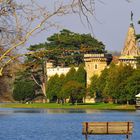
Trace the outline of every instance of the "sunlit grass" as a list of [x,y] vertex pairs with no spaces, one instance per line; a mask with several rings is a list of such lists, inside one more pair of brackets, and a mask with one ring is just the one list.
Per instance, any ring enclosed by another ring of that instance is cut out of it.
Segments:
[[3,108],[67,108],[71,109],[69,108],[74,109],[92,109],[107,110],[135,110],[135,106],[133,105],[121,105],[115,104],[105,103],[101,103],[85,104],[79,104],[75,105],[69,104],[65,104],[61,105],[63,104],[51,103],[37,103],[29,104],[13,103],[9,104],[11,103],[7,104],[1,104],[0,107]]

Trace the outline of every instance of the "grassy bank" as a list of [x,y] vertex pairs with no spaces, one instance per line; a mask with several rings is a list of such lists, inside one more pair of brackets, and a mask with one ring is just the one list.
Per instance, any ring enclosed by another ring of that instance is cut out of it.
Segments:
[[75,105],[67,104],[61,105],[63,104],[49,103],[44,103],[46,104],[41,103],[25,104],[16,103],[13,103],[9,104],[0,104],[0,107],[3,108],[61,108],[76,109],[91,109],[106,110],[135,110],[135,106],[133,105],[120,105],[116,104],[102,103],[86,104],[81,104]]

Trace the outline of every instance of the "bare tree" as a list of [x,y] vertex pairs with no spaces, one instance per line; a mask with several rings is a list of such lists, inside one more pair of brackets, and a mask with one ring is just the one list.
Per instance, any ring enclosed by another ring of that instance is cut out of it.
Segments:
[[[15,49],[18,47],[22,47],[29,39],[33,34],[39,33],[44,30],[46,30],[51,27],[53,26],[57,26],[53,21],[54,16],[55,17],[59,17],[73,13],[78,14],[85,17],[87,21],[88,22],[89,22],[88,17],[88,15],[93,13],[94,9],[94,0],[66,0],[68,1],[62,0],[54,0],[50,1],[46,0],[30,0],[26,1],[18,0],[0,0],[0,74],[2,77],[2,74],[4,66],[11,62],[16,57],[14,53]],[[52,7],[49,6],[52,5]]]

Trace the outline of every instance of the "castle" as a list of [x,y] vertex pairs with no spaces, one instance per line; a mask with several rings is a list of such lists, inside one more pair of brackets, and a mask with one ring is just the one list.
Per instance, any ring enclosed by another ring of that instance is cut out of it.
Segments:
[[[137,58],[140,54],[139,48],[138,47],[138,43],[136,39],[135,29],[134,28],[133,23],[131,23],[128,29],[128,32],[125,40],[124,47],[119,58],[118,64],[122,63],[127,64],[131,64],[132,67],[135,68],[137,67]],[[107,54],[106,53],[102,54],[86,54],[84,55],[85,69],[87,73],[87,85],[90,85],[90,80],[93,75],[100,75],[103,70],[108,67],[112,60],[113,59],[111,54]],[[55,75],[56,74],[60,75],[62,74],[66,75],[69,72],[70,68],[71,67],[62,67],[64,68],[58,67],[54,68],[52,64],[53,63],[47,63],[46,68],[47,70],[47,74],[48,78]],[[77,70],[78,68],[79,67],[74,68]]]
[[[137,68],[137,59],[139,55],[140,57],[140,53],[137,40],[136,38],[135,29],[133,24],[131,21],[129,28],[128,27],[128,32],[125,40],[124,47],[122,51],[120,56],[119,57],[117,65],[121,64],[119,63],[126,64],[130,64],[133,68]],[[111,54],[103,53],[105,54],[84,54],[85,69],[87,73],[87,80],[86,78],[87,83],[87,87],[89,86],[91,82],[91,78],[95,75],[97,75],[99,76],[104,69],[108,67],[109,67],[109,65],[112,61],[113,58]],[[48,63],[47,68],[47,74],[48,78],[56,74],[60,75],[62,74],[66,75],[69,72],[70,68],[59,68],[61,67],[53,68],[51,64]],[[94,99],[87,96],[87,97],[85,100],[85,102],[95,102]],[[78,69],[77,67],[76,70]]]

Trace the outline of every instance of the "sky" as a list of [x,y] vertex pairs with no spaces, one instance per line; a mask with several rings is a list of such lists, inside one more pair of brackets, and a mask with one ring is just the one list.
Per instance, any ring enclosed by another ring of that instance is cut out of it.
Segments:
[[131,0],[131,2],[127,2],[126,0],[95,0],[95,11],[94,16],[90,16],[90,22],[92,26],[93,30],[93,33],[89,27],[88,26],[84,20],[83,21],[85,25],[82,23],[79,16],[74,14],[59,18],[54,19],[54,21],[61,25],[61,28],[57,29],[50,29],[39,34],[39,35],[31,37],[29,43],[28,41],[27,45],[41,43],[45,42],[47,37],[48,37],[53,34],[53,33],[58,32],[63,28],[68,29],[74,32],[83,33],[91,33],[97,40],[101,41],[105,44],[106,48],[106,50],[111,51],[120,51],[123,49],[125,40],[129,25],[130,25],[130,18],[131,12],[132,10],[134,15],[133,18],[134,26],[136,30],[136,33],[140,33],[140,25],[137,24],[138,20],[140,20],[140,0]]

